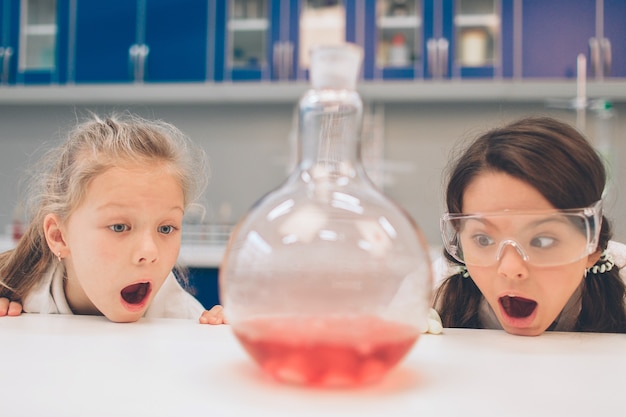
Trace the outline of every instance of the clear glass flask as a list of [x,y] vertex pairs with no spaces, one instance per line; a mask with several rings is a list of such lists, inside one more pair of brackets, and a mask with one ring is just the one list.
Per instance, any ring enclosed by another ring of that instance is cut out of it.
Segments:
[[379,191],[368,178],[360,162],[359,145],[362,111],[362,101],[355,88],[362,59],[362,49],[355,44],[314,47],[311,52],[311,88],[299,101],[299,163],[284,184],[261,199],[238,224],[231,235],[220,271],[220,294],[226,317],[240,343],[264,371],[281,381],[312,386],[356,386],[377,381],[404,358],[426,328],[431,292],[431,269],[426,243],[416,225],[406,212]]

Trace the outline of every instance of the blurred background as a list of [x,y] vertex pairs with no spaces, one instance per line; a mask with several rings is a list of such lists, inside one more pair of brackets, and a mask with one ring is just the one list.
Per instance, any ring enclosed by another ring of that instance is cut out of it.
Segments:
[[189,215],[188,241],[223,242],[232,226],[258,198],[282,183],[295,163],[294,109],[308,82],[308,48],[317,43],[355,42],[364,48],[364,63],[359,87],[366,109],[362,138],[364,163],[371,178],[414,217],[431,245],[439,246],[438,219],[443,210],[443,180],[450,153],[485,130],[523,116],[548,114],[569,122],[585,133],[605,158],[611,174],[606,207],[615,224],[616,239],[626,242],[626,198],[623,194],[626,179],[626,2],[622,0],[201,0],[109,0],[105,3],[88,0],[0,0],[0,227],[10,236],[21,217],[18,204],[21,176],[44,150],[62,140],[69,129],[91,111],[103,115],[126,111],[171,122],[204,147],[210,158],[211,182],[203,198],[205,216]]

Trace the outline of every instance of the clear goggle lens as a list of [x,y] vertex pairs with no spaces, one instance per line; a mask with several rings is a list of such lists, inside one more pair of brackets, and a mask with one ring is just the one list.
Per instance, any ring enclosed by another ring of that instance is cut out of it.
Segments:
[[448,253],[461,263],[474,266],[491,266],[497,263],[510,245],[528,264],[545,267],[563,265],[574,262],[594,252],[597,248],[602,216],[601,200],[589,207],[578,209],[525,212],[504,211],[495,213],[457,214],[446,213],[442,216],[441,223],[442,238]]

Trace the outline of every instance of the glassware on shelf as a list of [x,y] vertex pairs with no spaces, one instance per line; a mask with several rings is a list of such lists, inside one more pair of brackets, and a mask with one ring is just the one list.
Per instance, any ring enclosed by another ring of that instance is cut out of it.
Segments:
[[420,0],[400,0],[388,1],[378,0],[377,7],[377,68],[394,67],[404,67],[413,66],[416,60],[420,59],[419,55],[422,36],[422,19],[418,12],[421,8]]
[[409,50],[407,46],[405,36],[401,33],[397,33],[393,36],[391,44],[389,48],[388,66],[398,66],[400,67],[409,65],[410,61],[409,54]]
[[454,22],[457,43],[456,60],[456,65],[462,67],[496,66],[499,62],[500,22],[498,6],[499,2],[495,0],[457,0]]
[[20,33],[20,44],[19,65],[20,71],[29,70],[51,70],[55,68],[56,41],[57,29],[56,0],[28,0],[22,2],[21,17],[23,24]]
[[360,160],[359,141],[363,103],[355,88],[362,59],[362,49],[352,44],[314,47],[311,53],[311,89],[300,99],[298,120],[299,162],[285,183],[258,201],[232,232],[220,271],[220,290],[226,316],[236,336],[253,360],[268,374],[280,381],[309,386],[356,386],[378,381],[406,356],[426,328],[431,292],[431,270],[427,246],[418,227],[406,213],[374,186],[365,173]]
[[230,17],[228,21],[229,68],[250,68],[255,69],[267,66],[267,35],[270,27],[268,13],[267,0],[230,0]]

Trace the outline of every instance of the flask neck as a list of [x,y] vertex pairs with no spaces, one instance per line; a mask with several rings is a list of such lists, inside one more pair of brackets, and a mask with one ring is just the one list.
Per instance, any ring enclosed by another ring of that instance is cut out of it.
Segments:
[[299,111],[299,170],[306,172],[306,177],[314,180],[353,177],[358,176],[361,168],[360,157],[360,133],[362,113],[362,102],[357,92],[350,90],[345,90],[323,89],[325,90],[310,90],[300,102]]

